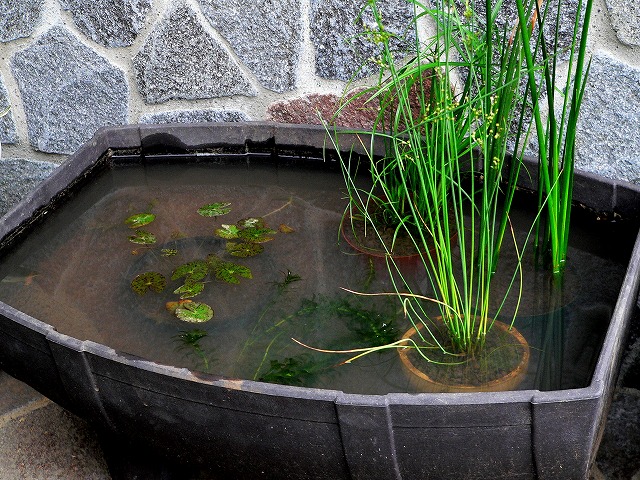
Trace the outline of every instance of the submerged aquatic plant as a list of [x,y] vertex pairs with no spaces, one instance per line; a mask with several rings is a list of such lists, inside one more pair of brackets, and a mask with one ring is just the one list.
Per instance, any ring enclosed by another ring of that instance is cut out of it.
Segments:
[[269,368],[265,373],[258,377],[259,381],[284,385],[303,386],[310,386],[320,374],[325,372],[327,367],[309,354],[300,354],[295,356],[287,357],[282,360],[271,360]]
[[279,282],[273,282],[277,287],[279,292],[281,293],[292,283],[297,282],[302,280],[302,277],[300,275],[292,273],[289,269],[285,272],[283,272],[284,276],[283,280]]
[[399,339],[401,335],[394,323],[393,317],[387,313],[373,309],[367,308],[362,308],[355,305],[346,298],[342,298],[334,302],[331,307],[339,317],[346,319],[349,330],[356,334],[358,341],[364,345],[379,346],[395,342]]
[[199,342],[209,334],[206,331],[198,329],[194,329],[189,331],[181,331],[172,338],[181,344],[176,347],[176,351],[186,351],[187,355],[196,355],[202,362],[204,372],[210,372],[210,365],[208,356]]

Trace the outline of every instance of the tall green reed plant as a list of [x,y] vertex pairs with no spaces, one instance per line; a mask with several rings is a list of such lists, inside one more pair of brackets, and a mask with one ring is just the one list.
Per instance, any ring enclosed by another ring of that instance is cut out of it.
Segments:
[[[561,278],[565,267],[568,245],[575,160],[575,142],[578,118],[591,62],[585,66],[588,33],[593,0],[579,0],[573,30],[572,40],[566,52],[559,47],[559,33],[563,10],[563,1],[558,1],[556,7],[540,2],[535,4],[535,17],[540,28],[533,37],[525,28],[520,31],[528,72],[533,111],[538,140],[539,162],[539,206],[545,210],[545,225],[537,224],[536,253],[551,267],[555,279]],[[558,86],[560,58],[568,53],[568,70],[563,89]],[[526,20],[527,14],[523,0],[516,0],[520,24]],[[554,27],[552,39],[545,38],[542,27],[551,17]],[[543,90],[546,95],[547,114],[546,123],[542,119],[540,100]],[[534,68],[537,57],[541,58],[538,68]],[[562,103],[558,112],[556,103]]]
[[[479,18],[472,0],[460,12],[445,1],[431,9],[415,0],[410,0],[415,10],[415,29],[422,18],[430,18],[436,32],[423,43],[418,36],[410,61],[399,67],[389,45],[392,36],[385,27],[375,0],[367,3],[378,27],[368,35],[381,46],[379,84],[367,94],[380,103],[380,113],[373,129],[373,136],[385,140],[387,154],[380,160],[373,160],[370,167],[373,180],[372,190],[359,191],[349,169],[344,170],[351,202],[364,210],[378,190],[387,194],[389,183],[401,198],[385,205],[397,220],[398,231],[410,236],[421,255],[429,286],[428,292],[411,290],[392,256],[386,256],[390,277],[412,324],[427,326],[418,342],[409,340],[428,359],[428,352],[423,345],[473,357],[481,350],[493,322],[489,309],[493,279],[503,241],[509,230],[509,214],[520,166],[519,158],[508,161],[508,145],[521,143],[528,133],[518,92],[523,79],[521,37],[506,30],[495,31],[493,25],[502,5],[485,1],[485,18]],[[446,346],[432,332],[440,327],[429,311],[435,304],[449,339]],[[453,88],[460,76],[463,80],[460,88]],[[508,134],[515,123],[516,135]],[[516,28],[531,28],[527,22]]]

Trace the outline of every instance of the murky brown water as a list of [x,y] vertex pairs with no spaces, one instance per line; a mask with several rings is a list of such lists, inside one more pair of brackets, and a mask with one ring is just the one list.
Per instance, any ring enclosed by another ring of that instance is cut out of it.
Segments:
[[[33,233],[24,244],[2,259],[0,270],[0,299],[76,338],[91,340],[156,362],[244,378],[264,378],[296,384],[365,393],[397,392],[411,390],[394,351],[371,355],[352,364],[336,366],[348,356],[319,353],[296,344],[291,338],[325,350],[363,347],[376,333],[389,332],[392,325],[400,334],[409,328],[400,310],[390,297],[361,297],[345,292],[345,288],[368,293],[389,291],[383,263],[355,253],[337,234],[345,202],[342,176],[335,172],[278,169],[267,167],[235,168],[219,165],[192,165],[179,167],[121,167],[106,173]],[[573,388],[587,384],[601,345],[595,340],[606,329],[624,269],[620,261],[601,256],[600,235],[570,250],[570,266],[563,295],[548,295],[546,277],[531,269],[525,274],[524,299],[516,325],[532,346],[531,370],[521,388]],[[192,301],[206,303],[215,311],[212,321],[194,324],[181,321],[166,309],[166,303],[179,299],[173,292],[184,281],[171,279],[172,272],[183,263],[211,255],[250,268],[252,279],[240,278],[238,284],[228,284],[208,275],[203,292]],[[275,232],[259,256],[236,259],[225,250],[226,240],[216,237],[213,230],[248,217],[262,217]],[[156,215],[155,222],[140,228],[153,233],[158,241],[152,246],[135,245],[127,239],[134,232],[123,223],[129,215],[147,211]],[[136,275],[148,271],[161,272],[169,282],[163,293],[148,292],[140,297],[129,286]],[[200,206],[215,202],[229,202],[231,213],[206,219],[195,212]],[[409,282],[422,288],[427,284],[416,265],[402,266]],[[207,334],[194,345],[184,342],[184,333],[198,330]],[[163,249],[178,251],[174,256],[163,256]]]

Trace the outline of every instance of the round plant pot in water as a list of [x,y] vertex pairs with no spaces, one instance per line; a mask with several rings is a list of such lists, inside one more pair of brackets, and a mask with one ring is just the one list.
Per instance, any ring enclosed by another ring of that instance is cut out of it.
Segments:
[[[458,357],[449,354],[432,357],[433,361],[427,361],[412,348],[399,349],[399,356],[410,383],[420,392],[446,392],[451,393],[505,391],[515,390],[525,378],[529,363],[530,349],[526,340],[516,329],[496,320],[487,336],[486,344],[476,359],[460,361]],[[425,327],[420,324],[406,331],[402,338],[407,339],[415,336]]]
[[[376,232],[373,227],[367,228],[364,220],[348,217],[342,222],[341,229],[341,234],[344,239],[351,248],[358,252],[377,259],[383,259],[389,255],[396,261],[405,262],[413,262],[419,259],[421,255],[427,252],[422,253],[417,250],[412,238],[407,234],[403,235],[404,231],[394,238],[395,233],[395,229],[391,227],[382,227]],[[453,233],[450,240],[453,246],[457,243],[457,233]],[[433,255],[436,251],[436,246],[432,245],[428,250],[428,255]],[[388,248],[393,243],[393,249]],[[383,247],[387,245],[387,250]]]

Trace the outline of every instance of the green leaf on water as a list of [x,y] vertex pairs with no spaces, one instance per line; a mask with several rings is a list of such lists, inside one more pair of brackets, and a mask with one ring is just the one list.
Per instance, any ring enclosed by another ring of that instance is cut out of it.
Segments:
[[131,287],[136,294],[143,295],[150,289],[158,293],[162,292],[166,286],[166,278],[161,274],[157,272],[146,272],[138,275],[131,281]]
[[179,266],[173,271],[171,279],[176,280],[180,278],[185,277],[194,282],[205,278],[208,273],[208,268],[206,262],[201,260],[196,260],[184,264]]
[[227,214],[231,211],[230,203],[219,202],[215,203],[209,204],[203,206],[196,211],[202,216],[209,217],[219,216]]
[[156,217],[154,214],[148,213],[139,213],[130,216],[125,220],[125,224],[130,228],[138,228],[142,226],[146,225],[154,221]]
[[210,306],[204,303],[190,302],[182,305],[175,310],[175,315],[181,320],[192,323],[199,323],[209,321],[214,315],[214,311]]
[[222,262],[222,260],[218,255],[214,254],[208,254],[206,258],[206,263],[209,269],[210,270],[214,270],[216,265],[221,262]]
[[261,217],[248,217],[250,218],[245,218],[238,221],[236,225],[241,229],[250,228],[265,228],[265,220]]
[[254,256],[259,254],[263,252],[264,248],[261,244],[257,243],[249,243],[245,242],[241,243],[232,242],[228,242],[225,247],[228,253],[233,256],[244,258]]
[[229,225],[223,224],[221,227],[215,230],[215,234],[219,237],[226,239],[233,239],[238,237],[240,230],[236,225]]
[[236,284],[240,283],[240,277],[251,279],[252,275],[250,269],[247,267],[230,262],[219,262],[214,268],[216,278],[231,284]]
[[166,257],[174,256],[177,255],[177,249],[172,249],[164,248],[166,249],[161,249],[161,256]]
[[147,245],[156,243],[156,237],[152,233],[142,230],[136,230],[134,235],[128,237],[129,241],[136,244]]
[[205,285],[203,282],[191,281],[187,281],[186,283],[174,290],[173,294],[179,294],[181,299],[190,298],[196,296],[201,293],[204,289]]
[[247,242],[256,243],[264,243],[273,240],[273,237],[268,236],[277,233],[273,230],[268,228],[261,228],[252,227],[239,231],[238,237]]

